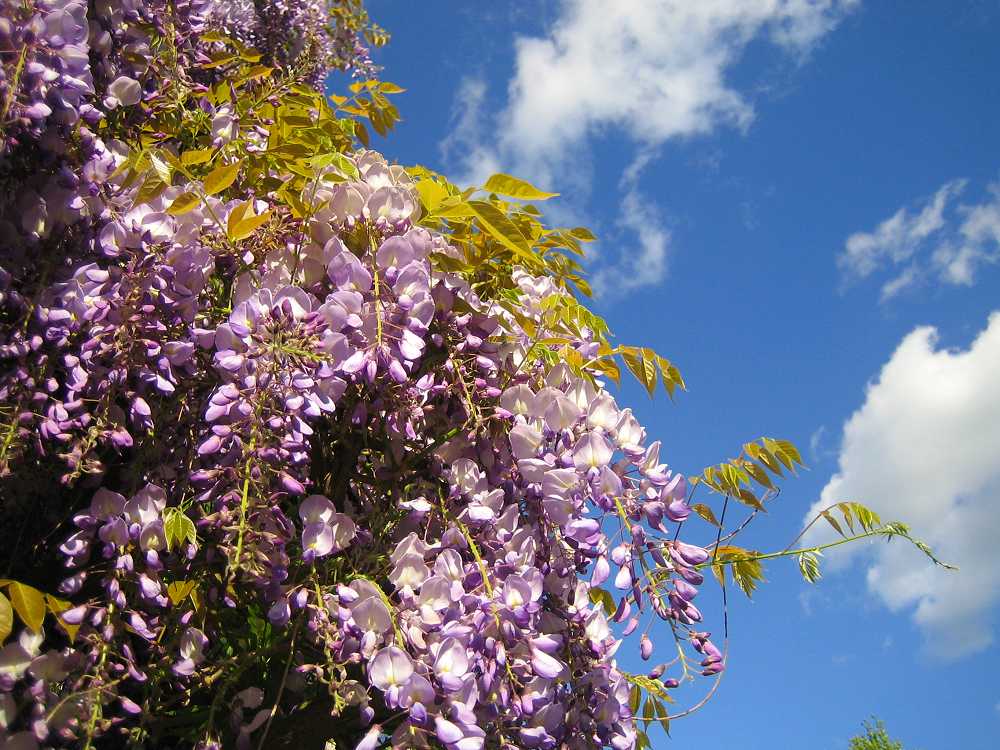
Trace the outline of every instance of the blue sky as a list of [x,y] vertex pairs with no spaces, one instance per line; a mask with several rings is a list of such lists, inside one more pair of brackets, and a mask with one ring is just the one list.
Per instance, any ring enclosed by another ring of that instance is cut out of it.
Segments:
[[[557,221],[587,224],[599,237],[591,270],[601,292],[594,304],[622,341],[651,346],[678,364],[690,387],[671,404],[626,386],[618,401],[633,406],[673,467],[689,473],[736,453],[741,442],[765,434],[792,439],[802,448],[810,469],[787,484],[771,512],[744,541],[747,546],[779,549],[794,537],[813,504],[853,498],[906,522],[963,570],[955,576],[931,569],[900,546],[875,545],[826,561],[826,577],[814,588],[800,581],[791,561],[768,567],[769,582],[750,603],[732,596],[730,669],[712,703],[657,743],[709,747],[842,749],[868,715],[877,714],[909,750],[993,749],[1000,737],[1000,649],[996,647],[1000,565],[993,550],[1000,528],[1000,377],[1000,284],[1000,5],[982,1],[877,3],[872,0],[726,0],[692,3],[625,2],[409,3],[369,0],[370,14],[394,36],[377,58],[386,78],[408,89],[397,98],[404,120],[379,148],[400,164],[422,163],[470,184],[501,168],[563,194],[549,209]],[[718,625],[722,612],[706,600],[701,607]]]

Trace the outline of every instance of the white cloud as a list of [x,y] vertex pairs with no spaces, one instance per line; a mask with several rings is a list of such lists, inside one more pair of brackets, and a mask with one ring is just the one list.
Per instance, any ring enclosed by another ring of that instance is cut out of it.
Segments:
[[826,425],[821,425],[810,434],[809,447],[809,455],[812,463],[815,465],[836,457],[837,453],[835,447],[829,445],[829,437]]
[[880,300],[886,302],[906,289],[934,279],[952,285],[972,286],[980,266],[1000,261],[1000,183],[988,186],[986,199],[982,203],[958,204],[958,199],[967,186],[968,180],[961,179],[947,182],[913,211],[901,208],[870,232],[858,232],[847,238],[844,250],[836,260],[846,283],[867,278],[882,270],[893,269],[895,275],[881,286]]
[[[669,140],[708,133],[721,126],[746,128],[754,118],[753,104],[727,81],[727,75],[751,41],[763,37],[790,55],[802,58],[859,0],[617,0],[564,0],[554,23],[543,36],[515,39],[515,70],[509,82],[506,104],[496,119],[495,131],[467,140],[459,173],[476,176],[484,165],[500,165],[543,186],[588,195],[590,174],[589,139],[609,133],[621,134],[645,151]],[[607,270],[606,282],[627,280],[631,287],[659,282],[667,272],[668,232],[648,226],[660,218],[638,190],[638,171],[624,181],[620,226],[636,236],[641,256],[652,263],[636,275],[630,269]],[[452,141],[466,123],[460,117]]]
[[[914,535],[928,541],[941,558],[961,567],[958,573],[934,567],[920,553],[899,539],[887,545],[883,540],[866,548],[872,555],[867,561],[867,587],[893,611],[908,609],[924,634],[927,653],[948,660],[981,651],[993,642],[994,607],[1000,598],[1000,570],[995,551],[1000,532],[1000,366],[1000,312],[994,312],[985,328],[967,350],[938,349],[936,329],[921,326],[907,335],[867,391],[865,403],[845,424],[837,472],[828,482],[808,518],[822,508],[843,500],[855,500],[871,506],[886,520],[901,520],[911,525]],[[810,541],[822,539],[829,531],[823,528],[810,535]],[[837,561],[843,565],[858,549]]]
[[441,155],[445,161],[458,160],[463,171],[453,177],[459,184],[482,184],[488,176],[500,170],[496,152],[483,144],[489,130],[485,122],[485,100],[487,89],[485,81],[478,77],[465,77],[461,81],[455,97],[451,120],[452,131],[440,144]]
[[635,238],[637,247],[623,254],[615,266],[606,265],[598,269],[591,278],[592,289],[599,296],[620,294],[647,284],[646,278],[650,275],[660,280],[666,275],[670,234],[663,226],[663,220],[657,208],[639,188],[638,183],[641,172],[649,162],[657,157],[654,151],[642,151],[623,173],[619,186],[624,196],[621,203],[617,225]]

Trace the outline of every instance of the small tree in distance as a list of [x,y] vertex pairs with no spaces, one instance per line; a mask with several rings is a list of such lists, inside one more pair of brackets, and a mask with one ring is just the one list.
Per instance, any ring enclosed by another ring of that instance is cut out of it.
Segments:
[[865,731],[864,735],[853,737],[850,742],[850,750],[903,750],[903,743],[890,739],[882,721],[873,717],[871,722],[864,722]]

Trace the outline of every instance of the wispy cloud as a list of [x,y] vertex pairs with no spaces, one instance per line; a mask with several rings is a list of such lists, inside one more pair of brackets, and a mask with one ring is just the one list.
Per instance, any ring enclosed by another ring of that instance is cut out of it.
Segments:
[[451,132],[440,144],[440,151],[444,161],[459,164],[462,171],[454,175],[454,179],[463,184],[481,184],[490,175],[500,170],[496,152],[486,145],[489,129],[486,122],[485,98],[487,91],[486,81],[479,77],[467,77],[462,79],[456,93],[451,118]]
[[618,184],[623,196],[617,221],[618,226],[635,239],[635,247],[628,253],[622,254],[615,265],[604,265],[593,274],[592,284],[595,294],[600,296],[620,294],[647,284],[646,278],[650,275],[659,280],[666,276],[670,234],[664,227],[664,221],[655,204],[639,189],[639,178],[642,171],[656,156],[656,151],[647,150],[640,153],[624,172]]
[[[727,74],[753,39],[765,39],[795,58],[803,58],[861,0],[717,0],[681,3],[674,0],[565,0],[553,24],[543,36],[516,38],[514,72],[508,83],[506,102],[496,117],[494,130],[487,132],[460,115],[448,143],[464,143],[456,169],[460,175],[479,176],[485,166],[501,165],[548,188],[556,187],[582,198],[590,192],[591,156],[588,145],[593,137],[619,134],[638,146],[640,158],[670,140],[706,134],[720,127],[746,129],[754,119],[754,105],[727,81]],[[634,264],[632,251],[613,257],[605,253],[605,270],[597,275],[607,289],[625,282],[631,287],[659,282],[668,270],[669,232],[649,226],[661,223],[661,216],[640,191],[640,167],[620,180],[620,228],[635,236],[643,273],[631,273]],[[480,106],[484,98],[472,82],[463,85],[458,95]]]
[[[864,405],[845,423],[838,468],[807,517],[836,502],[853,499],[870,505],[886,520],[903,520],[911,525],[916,536],[925,538],[942,558],[961,567],[957,574],[934,567],[917,551],[900,541],[868,547],[867,588],[893,610],[912,610],[914,621],[923,632],[927,652],[942,659],[954,659],[983,650],[993,642],[992,612],[1000,597],[1000,566],[996,565],[995,546],[1000,528],[1000,381],[1000,312],[996,312],[968,350],[938,349],[935,329],[921,326],[905,337],[868,391]],[[817,528],[811,539],[818,542],[830,530]],[[850,558],[829,555],[827,559],[844,565]]]
[[911,207],[902,207],[869,232],[858,232],[849,236],[837,261],[845,285],[886,272],[892,275],[881,287],[880,300],[886,302],[909,288],[934,281],[954,285],[972,285],[981,266],[1000,261],[1000,183],[989,185],[985,201],[962,205],[957,201],[967,187],[968,180],[958,179],[944,184],[931,196]]

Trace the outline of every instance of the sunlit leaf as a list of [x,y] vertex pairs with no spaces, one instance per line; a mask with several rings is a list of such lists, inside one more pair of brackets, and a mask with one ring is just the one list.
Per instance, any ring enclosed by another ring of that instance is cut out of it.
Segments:
[[70,602],[60,599],[49,594],[45,594],[45,599],[48,609],[55,617],[60,627],[64,629],[68,636],[70,641],[74,641],[79,630],[80,624],[67,623],[62,619],[61,614],[73,606]]
[[167,594],[173,604],[178,605],[191,594],[197,585],[197,581],[175,581],[167,585]]
[[196,528],[193,522],[184,512],[177,508],[172,508],[167,511],[164,523],[164,531],[167,543],[168,549],[179,547],[186,542],[193,544],[197,541]]
[[183,165],[188,166],[196,165],[204,163],[210,160],[214,152],[210,147],[205,149],[193,150],[183,152],[180,156],[180,160]]
[[428,212],[433,212],[449,195],[447,189],[435,180],[427,179],[417,181],[415,186],[423,204]]
[[207,195],[214,195],[223,191],[233,184],[239,173],[242,162],[237,161],[233,163],[221,165],[210,172],[204,179],[204,189]]
[[698,515],[714,526],[719,527],[721,526],[714,513],[710,507],[704,504],[696,503],[691,505],[691,509]]
[[200,201],[200,197],[195,193],[190,191],[181,194],[171,203],[166,212],[171,215],[182,215],[194,209]]
[[256,216],[245,216],[232,227],[229,232],[229,236],[232,241],[239,241],[248,237],[258,228],[267,222],[270,218],[271,214],[271,210],[267,210]]
[[14,610],[25,625],[35,632],[40,632],[46,611],[46,605],[43,593],[36,589],[20,582],[14,581],[8,587],[8,595]]
[[482,188],[486,191],[524,200],[545,200],[557,196],[559,193],[551,193],[540,190],[524,180],[501,173],[490,176]]
[[0,646],[4,643],[12,632],[13,626],[13,610],[10,602],[4,594],[0,592]]

